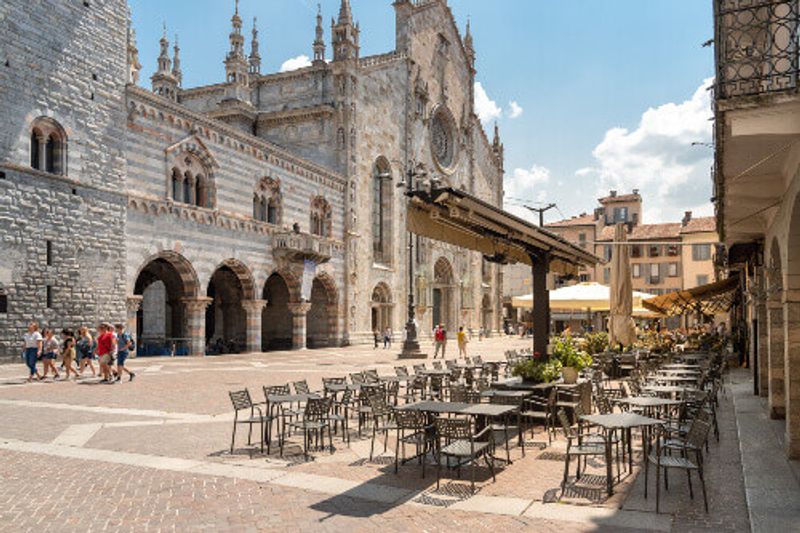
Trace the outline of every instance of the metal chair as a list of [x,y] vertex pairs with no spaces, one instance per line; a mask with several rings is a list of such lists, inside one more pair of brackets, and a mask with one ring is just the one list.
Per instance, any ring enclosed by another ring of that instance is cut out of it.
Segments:
[[443,362],[438,360],[432,362],[432,365],[435,370],[442,370],[443,368],[442,363]]
[[339,424],[341,424],[343,437],[341,438],[350,446],[349,426],[350,410],[353,406],[353,392],[349,389],[345,389],[339,397],[333,397],[332,401],[331,410],[328,415],[328,419],[333,425],[333,430],[335,434]]
[[407,382],[406,393],[404,397],[405,403],[410,403],[415,401],[418,399],[423,400],[426,398],[427,386],[427,379],[425,375],[420,375],[412,377],[411,381]]
[[377,394],[369,394],[367,397],[373,419],[373,427],[369,459],[373,460],[374,445],[377,434],[380,432],[384,432],[384,452],[386,452],[388,444],[388,435],[389,431],[397,429],[394,419],[394,411],[387,403],[384,396]]
[[594,437],[594,435],[588,435],[581,432],[580,427],[576,430],[571,424],[564,410],[559,409],[557,414],[563,429],[567,442],[564,473],[561,486],[561,496],[564,493],[569,475],[569,466],[572,458],[577,457],[576,481],[580,479],[580,459],[592,456],[601,456],[606,457],[606,443],[594,439],[587,441],[583,440],[587,437]]
[[364,379],[366,383],[372,384],[376,383],[380,383],[379,375],[377,370],[374,369],[364,370],[363,373]]
[[434,424],[427,424],[427,418],[424,412],[414,411],[396,410],[394,413],[394,420],[397,430],[397,434],[395,456],[395,473],[397,474],[400,461],[405,462],[405,444],[415,444],[415,455],[418,459],[422,467],[422,478],[425,478],[426,466],[426,462],[425,457],[428,450],[433,448],[434,438]]
[[[509,443],[515,433],[517,434],[518,444],[522,451],[522,456],[525,457],[525,449],[522,438],[521,409],[522,402],[524,398],[498,395],[494,395],[490,397],[490,404],[515,406],[516,410],[512,413],[505,416],[504,424],[494,423],[490,424],[493,430],[493,434],[495,445],[499,443],[504,444],[508,464],[512,462],[510,458],[510,447]],[[508,420],[512,417],[516,417],[516,425],[510,424]],[[502,440],[497,439],[501,436]]]
[[301,419],[290,422],[291,426],[303,432],[304,440],[304,455],[307,461],[309,457],[308,451],[311,445],[312,438],[315,434],[318,445],[322,439],[322,446],[324,449],[324,432],[327,428],[331,453],[333,453],[333,449],[331,427],[329,416],[332,403],[332,397],[325,398],[310,398],[305,407],[304,413]]
[[473,433],[472,423],[469,419],[451,418],[437,418],[435,422],[437,437],[436,457],[437,463],[437,491],[440,486],[441,468],[443,455],[446,459],[449,467],[449,458],[455,458],[459,474],[461,465],[471,462],[471,491],[475,492],[475,477],[476,463],[480,457],[484,459],[491,472],[493,481],[496,481],[492,452],[493,448],[492,429],[489,425],[477,433]]
[[295,381],[293,384],[296,394],[311,394],[309,386],[306,380],[304,379],[299,381]]
[[547,399],[535,396],[530,396],[524,399],[521,406],[520,416],[523,423],[529,420],[534,421],[531,425],[531,433],[533,437],[533,424],[540,423],[544,426],[548,439],[548,447],[552,442],[552,435],[555,431],[556,409],[556,403],[557,393],[555,387],[551,387]]
[[360,385],[365,383],[365,378],[362,372],[357,372],[359,373],[350,373],[349,376],[353,385]]
[[[247,424],[249,428],[248,433],[248,445],[252,445],[252,429],[255,424],[260,425],[260,443],[261,451],[263,454],[265,440],[269,441],[271,433],[271,427],[272,417],[265,415],[260,406],[253,403],[248,388],[240,391],[228,392],[235,411],[233,426],[231,445],[231,455],[234,451],[236,429],[239,424]],[[249,414],[245,414],[243,418],[240,418],[240,412],[249,410]],[[267,448],[269,454],[269,445],[268,443]]]
[[[685,440],[671,439],[667,440],[663,438],[665,434],[661,428],[657,430],[655,442],[655,446],[651,446],[645,466],[645,490],[644,495],[647,499],[648,471],[648,464],[656,464],[656,512],[660,513],[660,485],[661,469],[664,469],[665,488],[668,489],[668,470],[672,468],[686,470],[689,488],[690,498],[694,499],[691,478],[692,471],[696,471],[701,483],[706,514],[708,510],[708,503],[703,468],[702,448],[705,446],[712,424],[699,418],[695,418]],[[671,455],[672,451],[679,451],[681,455]],[[694,454],[694,461],[688,457],[690,453]]]

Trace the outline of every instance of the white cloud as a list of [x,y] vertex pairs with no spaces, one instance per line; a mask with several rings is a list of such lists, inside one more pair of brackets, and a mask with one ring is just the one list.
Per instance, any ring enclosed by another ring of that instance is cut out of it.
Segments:
[[309,57],[305,55],[302,55],[289,59],[283,62],[280,68],[280,72],[285,72],[295,70],[306,67],[311,66],[311,61]]
[[475,82],[474,88],[475,98],[475,111],[479,118],[484,124],[494,119],[498,119],[501,115],[502,111],[495,101],[491,100],[480,82]]
[[516,101],[510,101],[509,105],[510,109],[508,113],[509,118],[514,119],[519,117],[523,114],[524,110]]
[[596,172],[599,177],[597,193],[605,194],[612,188],[626,193],[635,188],[640,190],[644,201],[644,220],[648,223],[680,220],[684,210],[694,210],[697,214],[710,213],[711,180],[709,174],[713,154],[707,147],[692,146],[692,142],[710,142],[712,137],[711,112],[707,88],[713,80],[707,78],[688,100],[678,103],[667,103],[643,112],[638,128],[634,130],[618,127],[608,130],[593,152],[597,165],[576,170],[576,176],[589,176]]

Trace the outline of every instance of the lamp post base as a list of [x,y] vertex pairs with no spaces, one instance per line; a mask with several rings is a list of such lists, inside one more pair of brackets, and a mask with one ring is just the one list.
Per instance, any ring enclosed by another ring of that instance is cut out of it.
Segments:
[[420,350],[420,346],[417,337],[416,325],[414,324],[413,319],[406,324],[406,338],[403,343],[402,352],[398,355],[399,359],[426,359],[427,355]]

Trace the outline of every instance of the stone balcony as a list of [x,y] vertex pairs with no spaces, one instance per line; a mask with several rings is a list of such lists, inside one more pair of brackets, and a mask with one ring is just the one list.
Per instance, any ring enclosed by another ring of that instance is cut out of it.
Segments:
[[291,231],[278,232],[273,235],[272,244],[273,253],[277,259],[283,259],[292,262],[301,262],[307,259],[312,260],[318,264],[327,263],[330,259],[334,252],[334,248],[333,243],[326,238],[320,236],[304,233],[298,233]]

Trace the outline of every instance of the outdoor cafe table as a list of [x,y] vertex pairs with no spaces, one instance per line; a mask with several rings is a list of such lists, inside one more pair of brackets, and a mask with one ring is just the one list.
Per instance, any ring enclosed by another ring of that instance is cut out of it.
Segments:
[[420,371],[420,373],[429,376],[448,376],[452,372],[448,369],[425,369]]
[[359,384],[345,383],[329,383],[325,385],[325,390],[330,392],[337,393],[344,392],[345,390],[349,390],[355,392],[360,391],[361,385]]
[[646,392],[651,392],[659,395],[667,395],[672,396],[676,394],[681,393],[685,391],[692,392],[696,392],[698,389],[695,387],[684,386],[666,385],[646,385],[641,389]]
[[653,416],[654,411],[676,406],[682,404],[682,400],[645,396],[634,396],[632,397],[622,398],[617,401],[617,403],[627,405],[631,407],[637,407],[643,409],[645,416]]
[[569,391],[574,391],[582,386],[585,387],[581,396],[581,401],[584,412],[591,412],[591,388],[586,380],[581,380],[573,384],[569,384],[559,381],[547,383],[529,383],[517,377],[500,380],[492,384],[493,388],[497,389],[526,391],[540,396],[544,396],[548,394],[551,388],[555,387],[560,390]]
[[661,383],[671,384],[690,383],[696,384],[699,379],[698,377],[678,376],[673,376],[657,375],[652,378],[652,380]]
[[[623,446],[627,445],[629,468],[629,473],[632,469],[632,451],[631,436],[632,428],[646,428],[664,424],[661,420],[632,413],[614,413],[610,414],[582,415],[579,420],[604,429],[606,442],[605,453],[606,457],[607,493],[610,497],[613,493],[613,480],[611,446],[611,436],[614,430],[623,430]],[[642,437],[645,460],[647,453],[644,431]]]
[[689,364],[673,363],[671,364],[666,364],[661,366],[660,369],[671,370],[690,370],[701,371],[701,365]]
[[499,397],[523,399],[531,396],[532,392],[523,390],[505,390],[490,389],[481,392],[481,397]]

